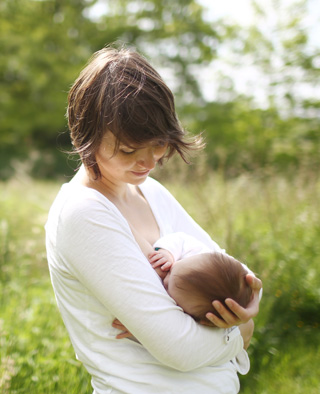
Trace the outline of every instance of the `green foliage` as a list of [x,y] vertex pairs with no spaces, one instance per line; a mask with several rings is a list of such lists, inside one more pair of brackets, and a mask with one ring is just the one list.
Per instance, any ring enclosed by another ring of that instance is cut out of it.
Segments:
[[[308,393],[313,394],[317,394],[319,390],[317,373],[315,368],[313,368],[311,360],[319,360],[320,357],[318,347],[313,345],[319,343],[319,336],[317,336],[315,342],[307,343],[299,338],[287,344],[286,348],[279,351],[277,348],[271,348],[264,359],[261,356],[261,369],[258,374],[250,373],[248,377],[242,384],[242,389],[240,392],[244,394],[250,394],[254,392],[260,394],[271,394],[275,393],[282,394],[288,394],[292,393],[299,394],[303,394]],[[265,359],[272,358],[272,363],[267,362],[267,365],[264,364]],[[309,332],[313,335],[315,332]]]
[[[24,161],[29,173],[39,177],[54,177],[61,174],[72,174],[75,165],[61,157],[61,150],[71,150],[65,116],[68,89],[92,53],[104,46],[116,42],[135,47],[149,58],[175,92],[180,119],[184,125],[194,133],[205,130],[208,147],[208,163],[213,168],[223,168],[228,175],[235,175],[244,170],[273,167],[277,171],[291,171],[302,165],[309,169],[319,169],[319,100],[311,95],[306,97],[302,92],[316,88],[319,77],[319,49],[310,46],[308,31],[303,23],[308,1],[301,1],[286,5],[280,0],[276,2],[277,12],[271,8],[272,13],[260,3],[256,5],[256,23],[248,28],[227,25],[222,21],[207,23],[204,9],[194,0],[159,1],[127,0],[116,1],[76,0],[66,2],[59,0],[3,0],[0,5],[0,43],[2,56],[0,62],[0,179],[9,178],[17,169],[17,163]],[[235,70],[244,63],[254,65],[266,83],[267,108],[257,110],[250,87],[243,97],[233,89],[232,76],[222,75],[218,82],[219,95],[216,102],[206,102],[199,84],[199,74],[218,57],[222,58],[222,53],[232,53],[234,57],[230,60]]]
[[[201,7],[193,0],[179,0],[174,3],[157,1],[104,1],[109,10],[107,14],[95,19],[87,17],[96,1],[72,1],[66,2],[59,0],[48,1],[4,0],[0,6],[0,44],[2,52],[0,63],[0,109],[0,135],[2,172],[0,176],[4,178],[11,174],[7,167],[11,157],[28,158],[31,167],[38,167],[29,156],[35,151],[53,155],[58,147],[70,149],[70,142],[66,130],[65,112],[68,92],[69,88],[92,53],[106,45],[118,41],[137,48],[150,56],[154,55],[153,50],[157,48],[156,58],[163,67],[171,68],[178,77],[182,92],[190,91],[194,97],[200,94],[196,81],[189,69],[189,65],[212,59],[212,54],[210,38],[216,40],[216,35],[210,24],[203,22]],[[48,171],[44,175],[53,176],[49,166]],[[55,161],[59,161],[59,157],[54,157]]]
[[39,1],[12,0],[1,2],[1,42],[2,54],[0,68],[2,77],[1,84],[1,115],[2,123],[1,143],[20,146],[28,144],[28,148],[32,148],[34,142],[39,140],[42,145],[55,143],[58,131],[62,131],[64,127],[64,116],[66,100],[66,91],[83,61],[92,52],[84,45],[87,41],[86,36],[90,22],[82,16],[83,10],[88,4],[84,1],[71,2],[51,1]]
[[316,393],[318,389],[316,382],[318,373],[316,367],[320,354],[318,350],[320,337],[319,332],[320,320],[319,263],[320,249],[318,240],[320,234],[318,201],[320,196],[320,179],[307,173],[299,172],[293,180],[275,176],[269,178],[261,177],[257,174],[240,176],[226,181],[220,174],[212,175],[205,173],[198,180],[195,187],[188,185],[188,189],[180,187],[181,181],[170,184],[170,188],[182,204],[227,252],[244,262],[262,279],[264,287],[259,316],[255,320],[255,333],[249,351],[251,362],[251,370],[247,376],[241,377],[242,392],[270,394],[277,392],[284,394],[291,392],[303,394],[307,392]]
[[72,392],[83,393],[90,392],[90,380],[87,374],[75,359],[74,353],[57,309],[49,277],[44,246],[44,225],[49,204],[57,190],[57,185],[36,183],[27,180],[20,183],[13,181],[8,184],[1,184],[0,207],[0,313],[0,339],[1,348],[0,359],[0,390],[2,394],[27,393],[46,393],[51,394]]
[[[191,181],[188,173],[177,173],[172,179],[159,170],[156,177],[166,179],[166,185],[190,213],[228,253],[245,262],[263,280],[264,290],[259,314],[255,319],[255,333],[250,347],[251,371],[241,379],[242,392],[259,394],[316,393],[318,389],[318,365],[320,361],[319,344],[320,293],[318,284],[320,271],[319,256],[320,215],[318,205],[320,194],[320,179],[309,173],[298,173],[292,181],[280,176],[262,177],[257,173],[226,180],[220,173],[212,174],[205,168],[203,173],[199,172],[195,181]],[[0,342],[1,346],[0,375],[0,391],[5,394],[24,393],[90,393],[90,378],[81,365],[77,362],[68,337],[57,309],[49,277],[44,246],[44,225],[49,207],[59,188],[59,184],[19,179],[0,184]]]
[[207,162],[211,168],[220,169],[230,176],[238,175],[246,171],[254,171],[260,169],[266,171],[289,173],[293,174],[297,169],[303,167],[308,171],[318,171],[320,164],[319,160],[320,142],[320,125],[318,119],[301,118],[297,117],[283,118],[275,108],[264,109],[252,108],[250,100],[222,103],[213,102],[205,104],[198,112],[194,106],[187,109],[190,114],[197,113],[197,117],[190,119],[190,129],[203,130],[207,145],[206,152]]

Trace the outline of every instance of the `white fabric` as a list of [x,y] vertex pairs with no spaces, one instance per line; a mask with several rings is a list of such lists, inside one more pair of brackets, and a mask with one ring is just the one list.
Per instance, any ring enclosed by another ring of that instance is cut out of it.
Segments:
[[208,246],[194,237],[190,235],[183,232],[176,232],[169,234],[165,235],[155,242],[153,246],[155,248],[162,248],[170,251],[176,261],[196,254],[214,252],[218,252],[223,253],[226,251],[220,248],[218,244],[212,241],[212,245]]
[[[216,252],[225,253],[225,250],[220,248],[215,242],[210,248],[205,244],[194,237],[183,232],[178,232],[165,235],[155,242],[153,246],[155,248],[161,248],[170,251],[176,261],[198,254],[205,253]],[[245,349],[242,349],[237,356],[232,359],[232,362],[235,366],[237,370],[240,374],[244,375],[248,373],[250,369],[250,361],[247,353]],[[232,331],[228,330],[228,336],[230,339],[233,330]],[[244,263],[243,265],[248,272],[252,273]]]
[[[208,393],[231,394],[239,392],[239,383],[235,367],[230,361],[243,349],[243,341],[238,328],[233,331],[233,340],[226,341],[226,330],[214,329],[199,325],[179,308],[166,292],[158,276],[140,250],[127,222],[115,206],[100,193],[72,181],[62,187],[51,208],[46,226],[46,236],[47,254],[51,278],[58,306],[74,347],[77,357],[92,376],[92,384],[96,394],[119,393],[137,394],[168,393]],[[149,177],[140,188],[151,207],[160,229],[161,236],[172,232],[183,231],[199,239],[209,247],[214,245],[208,234],[197,225],[165,188]],[[133,334],[140,343],[127,339],[114,339],[119,332],[110,325],[116,316]]]

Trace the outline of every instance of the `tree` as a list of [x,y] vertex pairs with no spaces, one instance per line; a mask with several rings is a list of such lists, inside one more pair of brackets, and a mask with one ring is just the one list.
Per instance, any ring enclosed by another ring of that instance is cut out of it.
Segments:
[[[105,1],[107,8],[107,13],[99,18],[98,22],[99,28],[107,32],[113,31],[112,41],[117,39],[134,46],[152,60],[153,65],[162,72],[171,82],[180,106],[189,101],[201,99],[202,95],[199,88],[199,84],[193,70],[196,65],[209,63],[216,55],[216,50],[220,40],[215,28],[215,25],[204,21],[203,16],[204,9],[194,0],[154,0],[150,1],[140,0],[132,1],[128,0],[116,1]],[[101,48],[105,44],[104,37],[97,40],[97,47]]]
[[[291,171],[302,165],[312,171],[319,169],[320,133],[319,111],[320,105],[319,85],[320,65],[320,47],[311,42],[311,38],[306,20],[308,0],[296,1],[289,4],[283,0],[270,0],[263,2],[253,2],[256,16],[253,24],[248,26],[222,25],[221,34],[223,42],[218,53],[221,74],[215,101],[207,103],[201,110],[200,119],[193,121],[195,128],[200,127],[206,130],[208,145],[207,153],[209,162],[214,168],[222,167],[229,173],[236,174],[241,173],[244,169],[273,168],[278,171]],[[242,90],[237,92],[237,83],[241,77]],[[217,70],[215,59],[211,64],[213,70]],[[224,88],[223,81],[227,81]]]
[[[194,0],[98,0],[3,0],[0,5],[0,42],[2,53],[0,60],[0,177],[10,176],[11,157],[27,157],[39,176],[47,176],[66,171],[66,161],[59,152],[57,145],[70,150],[65,114],[68,89],[92,53],[115,41],[134,47],[145,55],[160,72],[175,94],[179,117],[184,125],[196,132],[205,130],[208,144],[207,151],[209,165],[214,168],[224,166],[227,173],[236,174],[243,170],[272,165],[286,167],[308,161],[316,166],[319,161],[317,152],[320,147],[318,114],[320,106],[319,98],[301,96],[301,86],[316,87],[319,74],[319,48],[310,49],[308,33],[303,25],[303,13],[306,8],[307,0],[284,6],[283,0],[269,0],[273,17],[271,27],[267,23],[271,11],[259,1],[256,6],[257,22],[248,28],[226,25],[223,21],[207,22],[204,17],[204,9]],[[246,91],[239,94],[233,80],[223,69],[216,79],[217,95],[212,103],[205,98],[200,76],[204,68],[215,74],[217,55],[221,61],[225,53],[229,54],[227,61],[236,71],[244,63],[249,64],[255,79],[250,80]],[[260,81],[264,81],[262,88],[266,92],[264,106],[259,108],[253,93]]]
[[[41,155],[34,155],[40,160],[45,160],[44,150],[53,150],[57,143],[57,136],[66,130],[66,122],[64,116],[68,89],[91,54],[102,47],[117,41],[136,48],[150,58],[156,67],[161,65],[161,69],[165,74],[168,69],[181,103],[188,100],[201,98],[200,90],[191,70],[191,65],[212,59],[218,39],[213,27],[202,20],[202,8],[193,0],[161,1],[157,0],[143,1],[120,0],[116,2],[109,0],[104,2],[108,12],[98,17],[92,17],[92,10],[97,1],[75,0],[67,2],[60,0],[31,1],[27,0],[6,0],[1,3],[0,25],[2,56],[0,62],[0,72],[3,77],[0,82],[1,155],[4,168],[9,156],[24,155],[30,156],[30,151],[41,151]],[[62,134],[58,140],[61,145],[71,147],[67,135]]]

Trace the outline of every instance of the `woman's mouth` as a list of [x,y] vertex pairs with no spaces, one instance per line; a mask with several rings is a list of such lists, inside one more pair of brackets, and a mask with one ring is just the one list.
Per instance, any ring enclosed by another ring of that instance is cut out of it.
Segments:
[[150,170],[145,170],[147,171],[132,171],[132,174],[136,176],[141,177],[147,176],[150,172]]

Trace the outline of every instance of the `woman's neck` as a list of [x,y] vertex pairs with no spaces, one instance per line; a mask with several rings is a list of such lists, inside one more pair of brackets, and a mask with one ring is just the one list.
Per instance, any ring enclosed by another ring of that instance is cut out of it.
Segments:
[[86,169],[83,172],[81,168],[81,172],[79,178],[79,182],[83,185],[90,188],[94,189],[98,191],[105,196],[114,203],[118,202],[119,203],[123,203],[129,199],[132,193],[132,188],[136,188],[126,183],[114,182],[104,177],[100,177],[99,179],[95,179],[93,174],[90,170]]

